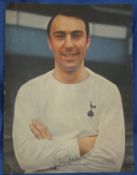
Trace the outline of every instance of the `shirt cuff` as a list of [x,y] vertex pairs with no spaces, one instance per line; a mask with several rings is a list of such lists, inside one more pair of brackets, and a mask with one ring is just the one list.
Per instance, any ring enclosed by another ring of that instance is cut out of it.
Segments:
[[78,140],[76,139],[74,139],[66,143],[64,141],[64,146],[63,144],[61,149],[60,147],[60,151],[59,149],[54,156],[54,159],[56,160],[55,162],[57,163],[57,167],[59,164],[59,166],[63,165],[67,165],[71,164],[72,161],[80,159],[80,154]]

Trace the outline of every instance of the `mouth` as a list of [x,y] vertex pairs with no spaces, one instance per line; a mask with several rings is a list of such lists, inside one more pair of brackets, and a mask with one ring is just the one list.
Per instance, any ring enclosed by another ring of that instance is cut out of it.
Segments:
[[63,56],[68,57],[74,57],[78,55],[78,53],[62,53]]

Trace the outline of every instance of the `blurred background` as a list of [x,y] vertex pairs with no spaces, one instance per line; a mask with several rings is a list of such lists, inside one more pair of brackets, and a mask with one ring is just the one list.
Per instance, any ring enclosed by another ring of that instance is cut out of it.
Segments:
[[[18,173],[23,172],[20,168],[16,160],[13,149],[12,136],[12,126],[14,111],[14,105],[16,94],[20,86],[27,81],[32,78],[47,72],[54,67],[53,59],[47,43],[47,35],[46,31],[48,22],[51,16],[57,11],[57,12],[61,9],[66,9],[69,5],[55,5],[33,4],[18,4],[12,3],[7,6],[6,14],[5,35],[5,93],[4,104],[5,108],[4,125],[4,168],[5,174],[12,173]],[[97,73],[102,75],[117,85],[121,93],[124,111],[126,132],[126,149],[124,163],[121,172],[129,172],[134,171],[134,160],[133,137],[133,122],[132,81],[132,33],[131,29],[132,25],[132,10],[130,5],[110,5],[71,5],[80,13],[84,13],[90,22],[90,29],[91,45],[86,56],[85,65]]]

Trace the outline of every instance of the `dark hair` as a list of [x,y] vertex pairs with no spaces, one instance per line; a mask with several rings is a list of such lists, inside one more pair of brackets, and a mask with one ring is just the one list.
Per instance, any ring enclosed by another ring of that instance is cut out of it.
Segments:
[[56,16],[60,15],[74,17],[81,19],[84,23],[85,25],[87,38],[89,35],[89,24],[87,19],[85,18],[87,17],[81,14],[83,12],[79,11],[77,11],[77,10],[72,8],[70,9],[62,10],[59,12],[53,15],[49,22],[47,26],[47,33],[49,38],[50,36],[51,25]]

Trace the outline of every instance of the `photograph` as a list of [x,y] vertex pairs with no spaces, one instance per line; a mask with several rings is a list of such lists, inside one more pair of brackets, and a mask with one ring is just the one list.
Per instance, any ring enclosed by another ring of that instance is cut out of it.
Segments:
[[123,173],[134,172],[135,167],[134,154],[133,115],[133,57],[132,13],[132,6],[129,4],[53,4],[28,3],[10,3],[6,6],[5,19],[4,84],[4,130],[3,143],[4,147],[3,154],[4,159],[3,168],[5,174],[16,173],[111,173]]

